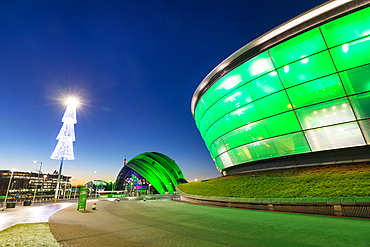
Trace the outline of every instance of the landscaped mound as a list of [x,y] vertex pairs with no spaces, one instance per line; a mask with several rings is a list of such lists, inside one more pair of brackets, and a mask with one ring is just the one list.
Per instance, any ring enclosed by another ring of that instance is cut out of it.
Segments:
[[307,198],[330,197],[370,197],[370,164],[353,164],[351,165],[333,165],[285,170],[256,173],[221,177],[204,181],[194,182],[178,185],[178,188],[182,191],[189,194],[205,196],[228,197],[253,198]]

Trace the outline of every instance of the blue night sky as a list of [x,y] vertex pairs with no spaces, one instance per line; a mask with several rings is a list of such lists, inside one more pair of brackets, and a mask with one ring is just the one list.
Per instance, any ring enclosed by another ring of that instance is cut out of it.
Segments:
[[51,173],[59,168],[60,161],[49,159],[56,145],[56,137],[62,125],[61,119],[66,108],[62,101],[69,95],[76,95],[82,103],[77,110],[76,139],[74,146],[75,160],[64,162],[63,173],[85,182],[98,178],[94,171],[98,171],[102,180],[114,180],[122,167],[125,156],[128,160],[141,153],[154,151],[163,153],[175,160],[189,181],[220,176],[208,151],[197,129],[190,110],[190,103],[194,92],[201,81],[212,69],[235,51],[259,36],[288,20],[318,5],[324,1],[190,1],[172,1],[166,0],[144,1],[15,1],[8,0],[0,3],[0,160],[0,170],[15,168],[19,171],[36,171],[39,166],[34,160],[43,161],[43,173]]

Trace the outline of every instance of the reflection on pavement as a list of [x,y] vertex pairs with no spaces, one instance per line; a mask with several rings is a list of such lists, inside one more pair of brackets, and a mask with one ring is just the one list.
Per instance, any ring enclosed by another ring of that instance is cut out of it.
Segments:
[[13,208],[6,209],[5,211],[0,211],[0,231],[5,229],[16,224],[27,223],[33,223],[48,222],[49,217],[59,210],[70,206],[77,203],[73,202],[74,203],[54,203],[46,205],[38,206],[29,206],[31,207],[24,206],[20,206]]

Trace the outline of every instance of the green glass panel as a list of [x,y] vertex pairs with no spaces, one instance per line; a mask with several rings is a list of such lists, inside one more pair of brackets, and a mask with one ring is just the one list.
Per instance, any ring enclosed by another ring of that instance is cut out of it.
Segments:
[[201,98],[198,103],[195,109],[194,114],[195,120],[197,125],[201,124],[200,123],[200,121],[203,115],[206,110],[207,109],[205,104],[203,98]]
[[308,57],[301,59],[301,60],[285,66],[279,69],[278,70],[280,76],[285,87],[289,87],[308,81],[312,80],[331,74],[335,73],[336,71],[330,56],[328,52],[325,51],[318,54]]
[[274,69],[274,67],[267,51],[266,51],[247,61],[238,67],[239,69],[244,82],[247,82],[252,80]]
[[212,158],[214,159],[220,154],[225,152],[226,151],[227,151],[223,141],[222,138],[220,138],[213,142],[213,143],[210,148]]
[[215,121],[238,108],[243,106],[250,102],[258,99],[275,92],[283,89],[282,85],[276,72],[273,71],[250,82],[238,88],[221,99],[211,106],[208,110],[204,115],[201,121],[202,130],[206,131]]
[[301,124],[303,129],[307,129],[335,124],[355,120],[355,117],[352,110],[347,98],[343,98],[334,100],[315,105],[303,108],[296,110],[296,113]]
[[247,84],[248,91],[251,99],[254,101],[270,94],[274,93],[283,89],[283,87],[276,71],[275,70],[271,72],[252,81]]
[[313,151],[327,150],[331,149],[342,148],[348,147],[355,146],[365,145],[365,142],[363,138],[359,127],[356,121],[355,122],[347,123],[328,127],[324,127],[312,130],[305,131],[306,136]]
[[370,144],[370,120],[363,120],[359,122],[359,125],[368,145]]
[[220,158],[224,168],[226,168],[234,165],[232,161],[228,152],[222,154],[218,157]]
[[291,110],[291,106],[284,90],[256,101],[252,102],[244,107],[238,109],[223,117],[213,124],[206,132],[205,139],[207,147],[210,147],[211,143],[222,135],[223,135],[235,129],[240,127],[267,117]]
[[253,142],[258,141],[272,137],[286,134],[294,132],[301,130],[299,123],[293,111],[291,111],[281,114],[262,120],[252,123],[237,129],[225,135],[218,140],[222,139],[225,144],[227,150],[232,149],[239,146]]
[[198,128],[199,129],[201,117],[200,115],[199,108],[201,103],[200,102],[202,101],[199,101],[196,107],[194,112],[194,116],[195,122]]
[[256,78],[274,69],[273,65],[269,56],[267,52],[264,52],[249,60],[243,64],[236,68],[231,71],[219,80],[206,91],[202,97],[202,105],[205,105],[199,107],[200,116],[202,116],[208,108],[221,98],[227,94],[243,84]]
[[322,102],[323,101],[329,100],[345,96],[344,90],[340,80],[337,74],[332,75],[328,76],[309,82],[287,89],[287,92],[290,99],[294,108],[298,108],[309,105]]
[[218,100],[228,93],[232,91],[241,85],[245,83],[243,81],[238,68],[235,68],[235,69],[231,71],[212,85],[202,96],[200,101],[202,105],[199,107],[199,111],[200,117],[202,117],[206,110]]
[[340,76],[342,80],[344,86],[348,95],[350,95],[363,92],[370,91],[370,65],[365,65],[367,66],[364,66],[348,70],[340,73]]
[[214,123],[213,118],[210,112],[211,111],[207,111],[203,116],[201,121],[200,123],[200,127],[199,129],[201,133],[202,137],[204,136],[206,132],[209,127],[210,126]]
[[370,37],[369,37],[349,43],[330,49],[331,54],[334,62],[339,72],[340,71],[346,70],[352,68],[370,63]]
[[276,67],[286,66],[287,64],[300,59],[311,55],[318,52],[325,50],[326,46],[322,36],[320,32],[319,28],[314,28],[316,29],[311,30],[291,39],[280,44],[274,47],[269,50],[271,56],[274,62]]
[[216,166],[219,171],[223,170],[225,168],[220,157],[219,157],[214,161],[216,162]]
[[235,165],[238,164],[265,159],[290,155],[310,152],[310,149],[306,140],[302,132],[299,132],[291,134],[277,137],[245,145],[229,151],[230,156],[232,161]]
[[210,150],[209,148],[211,155],[211,156],[214,160],[218,155],[218,151],[217,148],[214,144],[214,143],[210,146]]
[[200,122],[203,115],[214,103],[226,95],[245,83],[254,79],[274,69],[273,65],[269,56],[267,52],[264,52],[253,58],[231,71],[226,75],[219,80],[207,90],[201,98],[197,105],[196,110],[197,114],[196,118],[196,122]]
[[370,118],[370,93],[365,93],[363,94],[356,95],[349,97],[349,98],[354,111],[357,118],[358,119]]
[[322,32],[328,46],[330,48],[334,46],[348,42],[365,36],[370,35],[370,8],[366,8],[333,21],[323,25],[321,27]]

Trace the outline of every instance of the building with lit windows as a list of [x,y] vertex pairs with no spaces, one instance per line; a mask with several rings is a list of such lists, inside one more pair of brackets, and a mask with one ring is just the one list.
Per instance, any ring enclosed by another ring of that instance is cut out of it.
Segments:
[[200,133],[216,164],[217,169],[224,175],[247,172],[317,165],[361,162],[370,160],[370,14],[370,1],[346,1],[338,0],[325,3],[287,22],[254,40],[237,51],[212,70],[200,84],[192,97],[191,110]]
[[[37,189],[37,193],[41,193],[41,190],[44,195],[50,194],[54,194],[57,184],[58,178],[58,174],[47,174],[32,172],[26,172],[14,171],[12,179],[11,186],[9,192],[11,194],[17,194],[21,195],[34,194],[36,187]],[[0,195],[5,195],[11,176],[11,170],[0,170]],[[67,176],[61,175],[60,182],[60,190],[63,191],[63,189],[70,189],[71,176]]]

